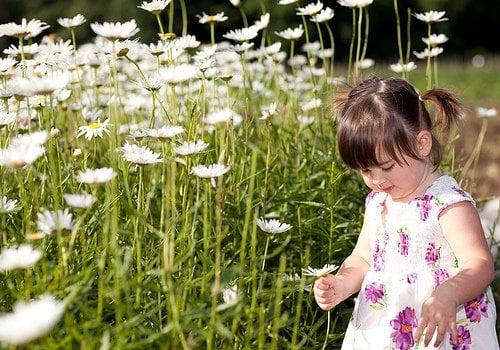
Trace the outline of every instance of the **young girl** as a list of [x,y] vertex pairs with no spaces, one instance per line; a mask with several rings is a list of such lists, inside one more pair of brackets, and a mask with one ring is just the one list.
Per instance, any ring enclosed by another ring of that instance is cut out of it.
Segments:
[[[335,101],[340,110],[337,135],[340,156],[349,167],[360,171],[364,182],[373,191],[367,196],[364,223],[354,250],[335,275],[328,275],[317,280],[314,286],[315,299],[322,310],[329,310],[353,294],[359,291],[352,316],[341,349],[384,350],[428,349],[491,350],[499,349],[495,328],[496,313],[494,301],[489,285],[494,277],[494,266],[471,195],[462,190],[451,176],[439,173],[437,169],[441,159],[441,147],[433,133],[437,126],[446,134],[452,125],[462,117],[462,108],[454,96],[445,90],[433,88],[420,96],[405,80],[393,78],[385,79],[372,78],[365,81],[347,92],[338,94]],[[436,111],[436,119],[433,123],[423,101],[432,101]]]

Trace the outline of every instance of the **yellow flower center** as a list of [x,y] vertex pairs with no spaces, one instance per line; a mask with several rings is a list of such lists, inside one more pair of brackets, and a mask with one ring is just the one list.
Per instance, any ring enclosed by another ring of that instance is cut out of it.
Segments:
[[97,123],[93,123],[89,125],[89,128],[92,129],[99,129],[101,128],[101,124]]

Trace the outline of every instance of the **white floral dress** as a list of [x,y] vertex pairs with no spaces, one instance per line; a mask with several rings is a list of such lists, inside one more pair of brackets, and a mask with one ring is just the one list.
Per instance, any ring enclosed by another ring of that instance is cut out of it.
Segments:
[[[427,189],[424,195],[416,197],[408,203],[394,203],[382,220],[382,214],[387,194],[380,192],[372,192],[367,196],[366,203],[365,219],[371,243],[371,259],[370,268],[363,281],[343,343],[342,350],[383,350],[434,349],[435,334],[427,349],[423,344],[424,335],[417,344],[414,338],[422,304],[439,284],[458,273],[460,264],[443,235],[438,219],[442,211],[453,204],[465,201],[474,202],[470,195],[459,188],[455,180],[447,175],[442,175]],[[456,316],[459,340],[459,345],[451,345],[451,335],[447,333],[439,349],[445,350],[499,350],[495,327],[496,317],[495,303],[489,286],[486,291],[474,299],[458,307]]]

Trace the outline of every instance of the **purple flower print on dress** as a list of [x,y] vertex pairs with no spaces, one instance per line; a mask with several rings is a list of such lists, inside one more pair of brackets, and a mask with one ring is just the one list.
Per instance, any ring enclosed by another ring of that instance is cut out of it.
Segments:
[[378,283],[374,282],[375,283],[368,284],[365,289],[364,293],[365,299],[373,304],[377,303],[383,298],[384,294],[384,288],[383,284]]
[[465,192],[461,189],[455,186],[453,186],[452,189],[456,192],[464,197],[468,198],[469,197],[466,192]]
[[397,350],[407,350],[412,348],[415,344],[413,334],[413,329],[417,327],[417,321],[414,308],[407,307],[400,312],[396,318],[390,321],[390,324],[394,331],[391,334],[392,341],[395,343]]
[[472,322],[480,322],[481,316],[488,317],[488,304],[484,294],[482,294],[475,298],[471,300],[464,304],[464,307],[467,318]]
[[422,221],[423,221],[427,220],[430,211],[432,207],[432,202],[431,202],[434,196],[426,194],[418,199],[417,204],[417,206],[420,210],[420,217]]
[[406,256],[408,255],[409,237],[406,231],[406,228],[403,228],[398,231],[399,233],[399,239],[398,246],[398,250],[401,255]]
[[[378,239],[376,239],[374,250],[372,256],[373,260],[374,270],[378,272],[384,270],[385,264],[385,250]],[[385,238],[385,233],[384,235],[384,240]]]
[[460,324],[457,328],[458,334],[458,340],[457,344],[453,344],[451,334],[450,335],[449,342],[451,346],[452,344],[452,350],[471,350],[470,346],[472,342],[471,339],[470,332],[468,329],[461,325]]
[[441,268],[434,271],[434,276],[435,286],[437,287],[449,278],[449,274],[447,270]]
[[369,203],[370,203],[373,198],[374,198],[377,193],[378,192],[373,191],[369,193],[366,198],[365,202],[365,206]]
[[408,284],[412,284],[416,282],[417,278],[417,274],[416,273],[412,273],[407,275],[407,282]]
[[440,249],[436,247],[435,243],[431,241],[428,245],[425,258],[426,261],[428,266],[434,266],[439,259],[440,257]]

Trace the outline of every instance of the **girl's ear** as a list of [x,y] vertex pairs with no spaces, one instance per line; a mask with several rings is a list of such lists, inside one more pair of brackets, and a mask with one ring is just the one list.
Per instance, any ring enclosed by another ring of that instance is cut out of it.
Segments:
[[418,133],[416,140],[417,144],[417,149],[418,153],[422,158],[425,157],[429,156],[430,153],[432,149],[432,134],[427,130],[423,130]]

